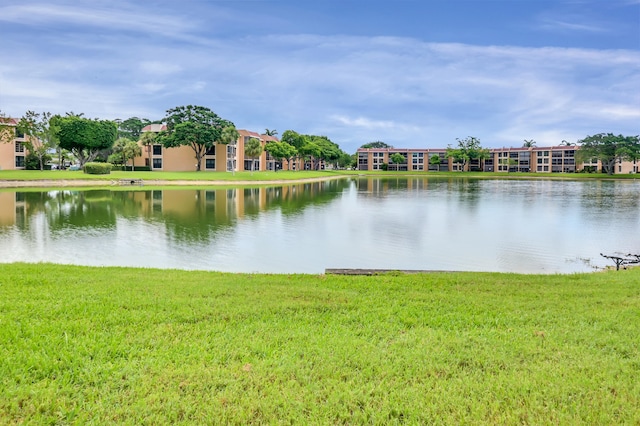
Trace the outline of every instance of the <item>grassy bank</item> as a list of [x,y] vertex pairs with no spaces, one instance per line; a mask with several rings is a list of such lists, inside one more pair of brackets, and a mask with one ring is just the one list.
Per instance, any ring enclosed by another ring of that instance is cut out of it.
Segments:
[[159,171],[149,172],[114,171],[107,175],[94,175],[86,174],[81,171],[55,170],[46,171],[9,170],[0,172],[0,180],[28,181],[47,180],[85,180],[108,181],[122,179],[142,179],[148,181],[158,180],[167,181],[253,181],[258,182],[262,181],[285,180],[311,179],[345,175],[345,172],[331,171],[302,171],[256,172],[252,173],[247,171],[233,173],[201,172],[163,172]]
[[502,179],[571,179],[575,180],[586,179],[636,179],[639,175],[627,174],[616,175],[577,173],[509,173],[487,172],[400,172],[339,170],[317,171],[278,171],[253,172],[245,171],[232,173],[220,172],[167,172],[115,171],[107,175],[91,175],[78,171],[59,170],[41,171],[13,170],[0,170],[0,181],[66,181],[81,180],[110,181],[122,179],[142,179],[148,182],[155,181],[182,181],[249,182],[260,182],[297,180],[359,175],[363,176],[382,177],[413,176],[435,178],[447,178],[454,177]]
[[550,276],[474,273],[356,277],[300,275],[257,275],[44,265],[0,264],[0,417],[2,423],[47,423],[212,424],[283,423],[306,424],[363,423],[384,424],[475,423],[502,424],[638,424],[640,412],[640,269],[616,272]]

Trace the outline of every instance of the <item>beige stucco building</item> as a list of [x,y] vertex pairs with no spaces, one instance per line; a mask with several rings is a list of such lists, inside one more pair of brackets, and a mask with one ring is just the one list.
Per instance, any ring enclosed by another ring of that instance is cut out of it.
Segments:
[[14,118],[0,118],[3,128],[0,128],[1,135],[0,136],[0,170],[19,170],[25,168],[25,160],[27,153],[25,142],[26,142],[25,135],[20,133],[17,129],[18,120]]
[[[567,145],[569,146],[536,147],[508,147],[490,149],[488,159],[471,161],[466,167],[466,171],[509,172],[556,173],[569,173],[578,172],[584,169],[601,172],[603,167],[600,161],[584,162],[579,162],[576,157],[579,146]],[[411,149],[389,148],[361,148],[357,150],[358,170],[381,170],[385,167],[392,171],[420,171],[424,170],[437,171],[460,171],[462,166],[446,156],[446,149]],[[640,173],[640,161],[622,161],[615,164],[615,174]],[[395,165],[391,159],[397,152],[404,157],[405,161]],[[438,160],[432,163],[430,159],[437,156]]]
[[[253,162],[255,171],[260,171],[281,169],[288,170],[290,165],[285,160],[281,163],[272,158],[264,149],[260,156],[254,159],[245,157],[244,145],[252,138],[258,139],[264,148],[267,143],[279,141],[276,137],[246,130],[238,130],[239,138],[229,145],[217,144],[206,152],[202,159],[201,166],[201,171],[214,171],[218,172],[250,170]],[[183,146],[172,148],[166,148],[159,144],[144,146],[142,155],[134,160],[134,166],[148,166],[153,171],[196,171],[195,153],[190,146]],[[143,128],[141,132],[153,132],[158,133],[167,129],[165,124],[152,124]]]

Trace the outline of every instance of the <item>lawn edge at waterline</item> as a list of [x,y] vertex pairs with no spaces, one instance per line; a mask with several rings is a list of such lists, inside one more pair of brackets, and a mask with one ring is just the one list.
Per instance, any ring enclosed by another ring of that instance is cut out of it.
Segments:
[[414,172],[339,171],[259,172],[214,173],[198,172],[113,172],[109,175],[88,175],[78,171],[0,171],[0,189],[27,188],[92,187],[134,187],[138,184],[126,184],[128,180],[140,181],[145,186],[232,186],[281,185],[360,177],[385,178],[458,178],[520,180],[593,180],[636,180],[638,175],[614,175],[571,173],[519,173],[477,172]]
[[545,276],[501,273],[468,273],[351,277],[310,274],[245,274],[118,267],[94,267],[15,263],[0,265],[0,350],[0,417],[11,423],[253,424],[257,423],[366,424],[400,423],[549,424],[636,424],[640,418],[640,389],[636,377],[640,271]]

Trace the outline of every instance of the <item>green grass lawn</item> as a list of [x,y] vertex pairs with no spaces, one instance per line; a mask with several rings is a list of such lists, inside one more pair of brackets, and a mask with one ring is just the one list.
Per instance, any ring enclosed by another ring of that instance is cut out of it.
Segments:
[[360,277],[305,275],[232,274],[165,270],[63,266],[44,264],[0,264],[0,423],[5,424],[247,424],[251,423],[320,424],[636,424],[640,423],[640,269],[573,275],[529,275],[478,273],[446,273]]
[[55,170],[47,171],[8,170],[0,172],[0,180],[16,180],[20,181],[41,180],[83,180],[87,179],[96,180],[112,180],[134,178],[146,180],[178,180],[193,181],[197,180],[204,181],[257,181],[309,179],[346,175],[354,172],[336,171],[303,171],[255,172],[245,171],[232,173],[222,172],[166,172],[158,171],[150,172],[134,171],[114,171],[107,175],[94,175],[86,174],[81,171]]
[[333,177],[361,175],[376,177],[419,176],[434,178],[448,178],[452,177],[479,178],[522,179],[540,178],[549,179],[636,179],[638,175],[627,174],[609,176],[605,174],[569,173],[509,173],[487,172],[428,172],[362,171],[333,170],[321,171],[283,171],[275,172],[271,171],[255,172],[244,171],[232,173],[224,172],[164,172],[160,171],[148,172],[114,171],[107,175],[94,175],[86,174],[81,171],[55,170],[45,171],[10,170],[0,170],[0,180],[30,181],[35,180],[87,180],[108,181],[133,178],[150,181],[155,180],[175,181],[179,180],[190,181],[227,181],[231,183],[235,181],[254,181],[258,183],[262,181],[310,179]]

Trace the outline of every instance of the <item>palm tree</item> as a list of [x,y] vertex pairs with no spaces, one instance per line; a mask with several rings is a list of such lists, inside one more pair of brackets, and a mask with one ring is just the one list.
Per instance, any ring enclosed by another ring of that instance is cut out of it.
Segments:
[[[223,128],[220,139],[220,142],[226,145],[235,145],[240,136],[239,132],[237,130],[234,125],[230,125]],[[234,153],[231,160],[231,167],[232,175],[235,175],[236,161],[235,153]],[[227,171],[229,167],[229,160],[230,158],[228,153],[227,164]],[[227,147],[227,153],[231,152]]]
[[536,144],[535,140],[531,139],[532,140],[526,140],[525,138],[524,142],[523,147],[527,148],[531,148],[536,146]]
[[255,138],[250,138],[245,145],[244,150],[245,156],[246,156],[252,159],[251,170],[251,174],[253,174],[255,163],[255,159],[262,153],[263,149],[259,139]]
[[266,130],[265,128],[265,135],[270,136],[275,136],[279,133],[275,129],[271,130],[267,128]]
[[152,155],[153,145],[155,141],[157,133],[148,131],[150,132],[143,132],[140,136],[139,143],[146,148],[148,155],[148,161],[150,169],[153,169],[152,162]]
[[142,155],[142,151],[140,146],[134,141],[128,141],[124,146],[123,151],[123,155],[126,159],[130,159],[132,161],[131,166],[131,171],[134,171],[134,162],[135,158]]

